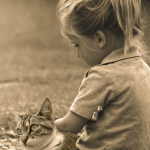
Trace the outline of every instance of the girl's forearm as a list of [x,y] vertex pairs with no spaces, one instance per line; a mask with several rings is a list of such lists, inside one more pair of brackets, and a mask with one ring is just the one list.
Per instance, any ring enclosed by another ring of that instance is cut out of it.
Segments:
[[55,122],[57,129],[61,132],[70,132],[76,134],[80,132],[82,128],[86,125],[89,120],[78,115],[70,111],[66,114],[67,115],[62,118],[55,120]]
[[68,132],[66,130],[66,126],[63,122],[63,118],[61,118],[54,121],[54,122],[57,128],[60,132]]

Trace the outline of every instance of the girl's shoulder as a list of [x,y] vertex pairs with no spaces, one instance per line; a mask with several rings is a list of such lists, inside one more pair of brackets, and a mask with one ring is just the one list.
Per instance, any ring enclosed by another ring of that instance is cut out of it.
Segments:
[[115,63],[111,64],[107,64],[107,65],[100,64],[92,67],[88,70],[86,72],[84,76],[84,78],[86,78],[90,76],[98,76],[105,77],[109,76],[110,73],[112,76],[112,72],[117,72],[115,71],[117,68],[117,64],[113,64]]
[[[116,81],[119,80],[119,81],[127,79],[125,80],[129,81],[132,80],[133,82],[133,79],[137,79],[137,75],[138,73],[138,77],[141,78],[144,76],[143,73],[144,71],[145,73],[150,75],[150,67],[145,63],[141,57],[132,57],[134,58],[130,58],[121,60],[114,62],[113,62],[106,64],[100,64],[93,67],[88,70],[85,74],[84,78],[90,79],[94,78],[96,80],[101,80],[102,83],[102,80],[108,83],[109,82],[113,82],[111,83],[116,84]],[[150,76],[149,77],[150,79]]]

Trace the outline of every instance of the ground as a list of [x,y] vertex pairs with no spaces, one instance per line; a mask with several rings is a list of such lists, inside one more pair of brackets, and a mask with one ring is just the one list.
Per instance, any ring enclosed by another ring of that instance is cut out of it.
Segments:
[[[1,50],[0,61],[1,66],[0,69],[1,74],[0,75],[0,116],[1,120],[0,125],[0,145],[2,148],[1,144],[4,144],[6,148],[4,149],[17,149],[16,144],[17,140],[15,136],[15,116],[13,112],[16,111],[20,113],[25,113],[34,112],[38,111],[45,98],[49,98],[51,100],[53,107],[53,115],[54,119],[62,117],[66,114],[70,106],[76,95],[81,81],[85,71],[89,68],[83,64],[82,61],[77,59],[75,55],[75,51],[71,48],[65,51],[61,49],[46,49],[38,50],[27,48],[23,49],[11,48],[6,50]],[[12,147],[13,144],[16,147]]]

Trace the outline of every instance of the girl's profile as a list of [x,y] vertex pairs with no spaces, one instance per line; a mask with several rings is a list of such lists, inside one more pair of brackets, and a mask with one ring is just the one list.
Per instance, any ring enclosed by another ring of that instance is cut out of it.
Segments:
[[55,121],[55,123],[59,131],[64,132],[71,132],[77,134],[83,129],[83,131],[80,137],[76,143],[77,150],[146,150],[150,149],[150,72],[150,68],[144,61],[141,56],[141,54],[146,53],[146,47],[142,38],[143,34],[141,30],[141,0],[64,0],[60,0],[58,4],[58,14],[60,21],[62,35],[74,46],[77,52],[77,56],[83,60],[87,64],[91,67],[85,74],[80,86],[78,93],[72,104],[68,113],[62,118]]

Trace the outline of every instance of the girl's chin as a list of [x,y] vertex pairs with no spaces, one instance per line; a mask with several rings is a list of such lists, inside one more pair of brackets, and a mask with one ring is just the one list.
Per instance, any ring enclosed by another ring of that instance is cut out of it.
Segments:
[[89,66],[91,66],[89,63],[84,61],[85,64]]

